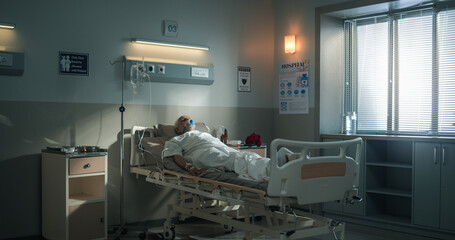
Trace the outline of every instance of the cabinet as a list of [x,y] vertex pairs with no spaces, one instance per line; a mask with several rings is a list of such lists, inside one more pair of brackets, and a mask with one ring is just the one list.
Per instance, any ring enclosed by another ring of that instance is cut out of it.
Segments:
[[106,172],[107,162],[107,152],[79,153],[69,153],[50,152],[43,149],[42,156],[42,236],[46,239],[67,239],[71,240],[94,239],[107,239],[107,211],[106,192],[107,176]]
[[455,202],[455,144],[446,143],[442,144],[438,143],[420,142],[415,144],[415,174],[414,179],[415,183],[414,194],[414,224],[446,230],[455,231],[455,226],[452,221],[455,214],[455,207],[452,206]]
[[412,167],[413,141],[395,141],[367,140],[366,147],[365,176],[365,216],[390,222],[405,223],[411,223],[412,209]]
[[408,232],[414,234],[442,239],[455,239],[455,225],[453,221],[455,214],[455,137],[400,136],[370,135],[358,135],[354,136],[340,135],[322,135],[324,141],[342,140],[360,136],[364,139],[364,150],[361,168],[359,186],[359,194],[364,198],[363,205],[346,205],[332,202],[323,204],[323,211],[326,216],[340,220],[398,231]]
[[245,151],[254,152],[261,156],[262,157],[267,157],[267,147],[265,146],[259,146],[261,147],[253,146],[241,146],[237,147],[231,147],[239,151]]

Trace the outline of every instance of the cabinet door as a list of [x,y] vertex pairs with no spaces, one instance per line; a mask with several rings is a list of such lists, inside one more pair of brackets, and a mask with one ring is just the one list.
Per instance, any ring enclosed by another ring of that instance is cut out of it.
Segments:
[[455,215],[455,205],[454,207],[455,199],[455,144],[442,144],[441,167],[441,207],[440,211],[441,213],[440,224],[440,228],[442,229],[455,231],[455,225],[453,222],[453,218]]
[[439,226],[440,180],[440,164],[439,157],[440,145],[436,143],[425,143],[417,142],[415,145],[414,172],[414,198],[413,214],[414,224],[438,228]]
[[80,205],[70,206],[69,209],[69,239],[72,240],[93,239],[100,238],[105,238],[105,202],[100,202],[98,203],[93,203]]

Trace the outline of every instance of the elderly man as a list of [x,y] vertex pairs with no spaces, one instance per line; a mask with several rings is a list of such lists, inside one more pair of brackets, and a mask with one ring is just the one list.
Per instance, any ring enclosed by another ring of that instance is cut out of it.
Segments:
[[[269,179],[269,168],[270,158],[264,158],[253,152],[238,151],[227,146],[218,139],[207,133],[194,130],[195,126],[193,121],[188,115],[183,115],[176,120],[175,125],[176,131],[179,135],[166,142],[163,152],[163,157],[172,157],[177,165],[181,168],[186,170],[195,176],[205,172],[205,169],[214,168],[238,173],[241,178],[260,181]],[[279,151],[278,155],[283,157],[286,152],[291,152],[285,149]],[[279,160],[282,165],[285,162]]]

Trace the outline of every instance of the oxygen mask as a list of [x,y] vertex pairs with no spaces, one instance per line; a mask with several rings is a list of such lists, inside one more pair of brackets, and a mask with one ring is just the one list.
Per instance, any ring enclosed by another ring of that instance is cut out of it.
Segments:
[[186,121],[184,126],[182,134],[183,133],[184,133],[188,131],[192,131],[190,130],[195,129],[195,124],[193,120],[191,119],[188,121]]

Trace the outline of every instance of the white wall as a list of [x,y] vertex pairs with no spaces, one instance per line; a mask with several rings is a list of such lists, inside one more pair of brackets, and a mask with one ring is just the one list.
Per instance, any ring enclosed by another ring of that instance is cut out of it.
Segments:
[[[179,114],[187,114],[212,125],[225,124],[232,139],[244,139],[252,132],[260,133],[268,143],[272,137],[272,92],[274,80],[274,14],[272,0],[159,0],[99,1],[50,0],[40,1],[6,0],[0,2],[0,21],[16,23],[16,30],[0,30],[0,50],[22,51],[25,55],[25,70],[22,76],[0,76],[0,190],[3,196],[0,200],[0,239],[41,235],[41,149],[52,145],[96,145],[108,149],[109,157],[108,174],[109,224],[119,224],[119,151],[120,113],[122,68],[120,64],[112,65],[108,62],[124,55],[213,63],[215,70],[215,83],[210,86],[156,83],[147,83],[134,94],[130,85],[125,84],[125,128],[130,128],[134,124],[152,125],[158,123],[172,123]],[[150,184],[138,184],[127,168],[123,171],[128,185],[126,214],[128,223],[166,218],[164,204],[173,197],[168,192],[158,190]],[[58,51],[89,53],[90,71],[89,77],[58,75]],[[205,45],[211,47],[209,52],[136,45],[130,43],[131,37]],[[249,66],[252,70],[252,92],[237,92],[237,66]],[[162,20],[178,21],[179,33],[177,38],[162,37]]]
[[[215,1],[205,0],[178,0],[160,1],[154,0],[110,1],[106,0],[94,1],[49,0],[43,1],[8,0],[0,2],[0,20],[17,24],[15,31],[0,30],[0,48],[25,52],[25,70],[22,77],[1,76],[0,100],[101,103],[118,103],[121,98],[121,64],[110,66],[109,61],[124,55],[140,57],[149,57],[212,63],[215,68],[215,83],[211,86],[156,83],[148,83],[134,96],[129,85],[125,97],[127,102],[167,105],[246,107],[272,107],[270,95],[273,87],[273,46],[274,15],[271,0],[264,1],[254,0]],[[90,76],[64,76],[58,74],[58,51],[89,53]],[[211,50],[207,52],[140,45],[130,43],[131,38],[139,38],[197,44],[209,46]],[[237,93],[237,69],[239,65],[252,67],[252,91],[248,93]],[[177,38],[162,36],[162,20],[173,20],[178,22],[179,30]]]
[[[321,72],[334,71],[332,67],[326,64],[324,67],[321,63],[316,61],[316,41],[320,41],[316,34],[316,16],[315,12],[316,8],[339,3],[346,2],[345,0],[314,0],[310,1],[292,0],[274,0],[275,18],[275,69],[278,69],[278,64],[291,61],[308,59],[310,64],[309,77],[309,87],[310,109],[309,114],[280,115],[277,110],[278,106],[278,82],[279,71],[275,70],[274,74],[275,78],[273,94],[274,98],[274,109],[276,110],[274,120],[274,137],[281,137],[299,140],[315,141],[319,140],[319,126],[320,116],[319,111],[320,99],[330,99],[328,104],[338,104],[339,99],[331,95],[325,93],[320,90],[319,79],[316,79],[316,66],[320,66]],[[296,53],[292,54],[284,54],[284,35],[292,34],[296,35]],[[328,84],[338,79],[330,78]],[[333,119],[328,119],[328,121],[333,121]]]

